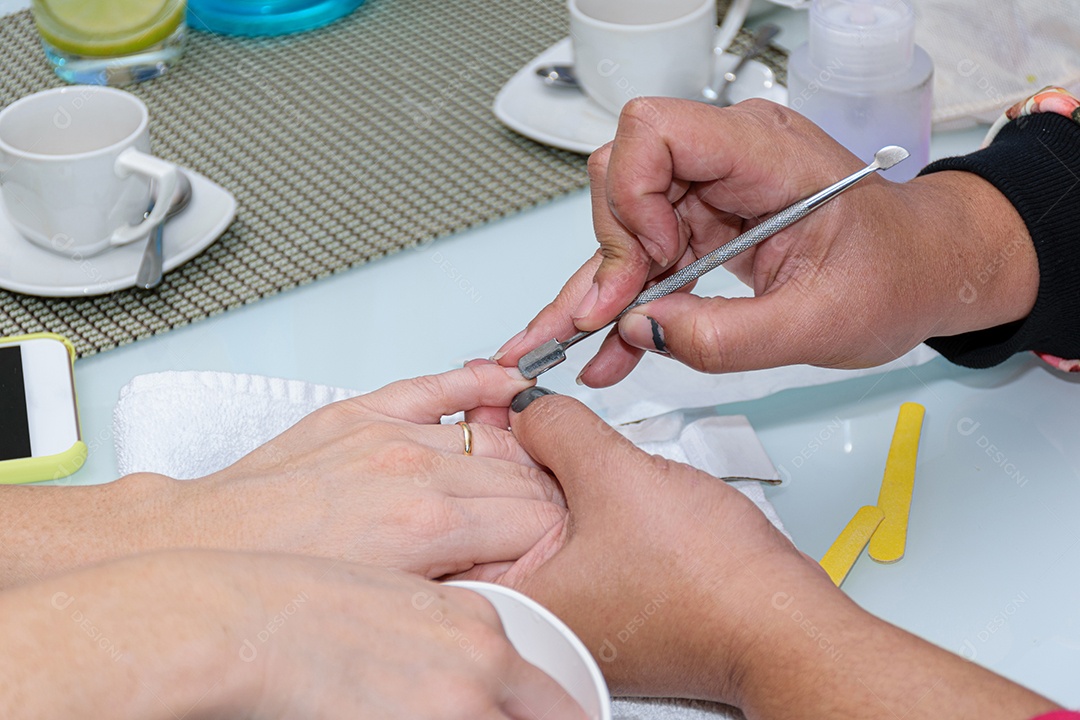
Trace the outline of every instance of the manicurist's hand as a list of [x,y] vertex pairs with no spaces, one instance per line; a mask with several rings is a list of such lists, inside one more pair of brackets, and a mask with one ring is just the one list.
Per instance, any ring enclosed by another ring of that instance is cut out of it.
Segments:
[[413,576],[336,561],[275,555],[188,551],[144,555],[65,574],[0,593],[0,674],[0,713],[4,718],[95,717],[154,719],[243,717],[258,720],[297,718],[381,718],[407,720],[584,719],[584,714],[559,685],[520,657],[505,636],[496,612],[486,600],[469,590],[441,587]]
[[[872,176],[791,227],[729,262],[726,267],[754,289],[754,299],[701,298],[684,291],[638,308],[624,317],[579,378],[594,388],[613,384],[628,374],[646,350],[661,352],[704,372],[727,372],[801,363],[844,368],[871,366],[893,359],[929,337],[991,327],[1027,316],[1039,288],[1037,262],[1028,232],[1014,208],[993,186],[973,174],[943,171],[900,185]],[[508,367],[543,341],[601,327],[614,318],[650,282],[699,258],[778,211],[863,167],[862,163],[799,113],[758,99],[721,109],[693,102],[648,97],[632,101],[623,110],[615,139],[590,157],[594,227],[600,247],[521,334],[509,341],[496,357]]]
[[538,599],[569,624],[593,652],[616,694],[673,695],[731,700],[735,692],[724,672],[738,667],[747,647],[759,638],[758,620],[768,617],[777,576],[834,592],[826,573],[793,546],[744,495],[694,468],[645,454],[576,400],[531,388],[515,400],[511,414],[512,430],[525,449],[560,479],[571,513],[519,562],[475,569],[466,575],[510,585]]
[[[394,568],[432,577],[463,571],[477,564],[517,559],[565,515],[564,499],[556,482],[533,462],[506,428],[506,407],[513,395],[530,384],[514,371],[483,360],[453,372],[398,382],[364,396],[324,407],[228,468],[200,480],[177,481],[157,475],[138,474],[98,487],[1,487],[0,518],[5,541],[0,545],[0,587],[106,559],[157,549],[184,547],[294,552]],[[489,415],[501,406],[503,428],[472,421],[472,455],[465,456],[463,427],[439,423],[440,417],[466,409]]]
[[944,717],[1029,718],[1054,704],[949,652],[944,651],[866,613],[837,589],[817,564],[797,550],[745,496],[702,471],[641,452],[577,401],[533,388],[518,396],[512,405],[512,430],[526,450],[556,475],[564,487],[570,512],[566,521],[516,564],[482,568],[483,576],[519,588],[552,609],[578,633],[596,657],[615,693],[703,698],[738,705],[751,718],[940,718]]

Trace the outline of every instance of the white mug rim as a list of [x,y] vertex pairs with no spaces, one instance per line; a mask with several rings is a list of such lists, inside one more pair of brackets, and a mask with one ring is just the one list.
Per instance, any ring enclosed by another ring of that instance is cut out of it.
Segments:
[[595,18],[583,12],[578,6],[579,0],[568,0],[568,5],[571,16],[576,19],[597,28],[610,31],[618,31],[630,33],[651,32],[670,28],[697,18],[710,7],[716,8],[716,0],[703,0],[701,6],[686,14],[677,18],[656,23],[636,24],[615,23]]
[[563,640],[568,643],[584,665],[601,707],[601,713],[604,718],[610,718],[611,694],[604,676],[592,654],[573,630],[555,614],[537,601],[522,592],[505,586],[490,582],[470,580],[459,580],[441,583],[442,585],[470,590],[483,597],[490,603],[487,594],[501,595],[523,606],[537,615],[558,633]]
[[147,130],[149,117],[147,106],[141,99],[130,93],[116,88],[94,85],[74,85],[36,92],[18,99],[0,111],[0,128],[2,128],[4,117],[16,110],[21,104],[43,96],[73,93],[77,91],[81,93],[102,93],[122,98],[132,103],[140,114],[139,123],[133,131],[123,138],[104,147],[76,153],[57,154],[32,152],[13,147],[5,141],[0,133],[0,151],[22,159],[46,162],[71,162],[111,154],[130,146],[137,138]]

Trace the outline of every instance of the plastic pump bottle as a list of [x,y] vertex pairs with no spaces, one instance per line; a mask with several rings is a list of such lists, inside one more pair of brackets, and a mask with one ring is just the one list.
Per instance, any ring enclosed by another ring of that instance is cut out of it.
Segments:
[[886,145],[901,145],[911,153],[911,157],[883,174],[895,182],[911,179],[928,163],[931,126],[932,84],[933,64],[928,54],[914,42],[915,18],[909,0],[814,0],[809,13],[809,40],[791,53],[788,66],[789,106],[809,118],[868,164],[877,150]]

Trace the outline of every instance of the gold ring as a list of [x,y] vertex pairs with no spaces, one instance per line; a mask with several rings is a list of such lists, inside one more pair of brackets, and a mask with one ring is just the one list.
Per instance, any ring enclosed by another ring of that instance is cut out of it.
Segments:
[[458,421],[456,424],[462,428],[464,439],[464,455],[471,456],[472,450],[473,435],[470,427],[466,421]]

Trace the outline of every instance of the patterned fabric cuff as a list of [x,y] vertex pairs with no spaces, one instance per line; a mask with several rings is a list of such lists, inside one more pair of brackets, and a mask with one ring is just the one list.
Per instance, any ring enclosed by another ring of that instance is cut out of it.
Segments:
[[978,174],[1002,192],[1016,208],[1026,224],[1039,258],[1040,286],[1035,306],[1026,320],[957,336],[934,338],[926,342],[955,363],[971,367],[990,367],[1018,352],[1031,349],[1051,365],[1065,371],[1080,371],[1080,360],[1066,359],[1080,357],[1080,332],[1071,332],[1080,318],[1080,243],[1076,242],[1075,217],[1080,211],[1080,101],[1061,88],[1047,88],[1008,109],[990,130],[980,151],[966,156],[941,160],[923,169],[923,174],[945,170],[962,170]]

